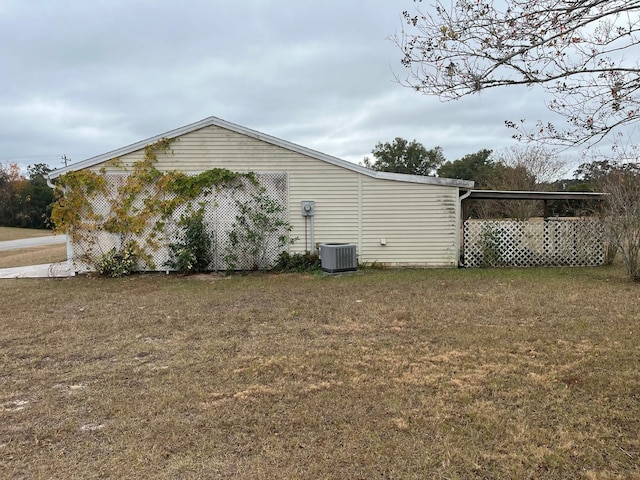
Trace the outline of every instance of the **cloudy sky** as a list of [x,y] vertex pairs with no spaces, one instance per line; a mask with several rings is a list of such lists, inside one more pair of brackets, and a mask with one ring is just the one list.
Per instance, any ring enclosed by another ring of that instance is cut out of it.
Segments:
[[390,141],[397,136],[420,141],[428,148],[442,145],[446,159],[453,160],[483,148],[498,150],[514,144],[504,120],[550,118],[537,91],[500,90],[448,104],[416,93],[394,82],[394,74],[404,76],[399,49],[386,38],[402,28],[401,11],[415,8],[412,0],[241,0],[184,0],[180,2],[164,0],[1,0],[0,11],[0,162],[43,163],[60,168],[62,154],[76,162],[211,116],[252,128],[357,163],[380,141]]

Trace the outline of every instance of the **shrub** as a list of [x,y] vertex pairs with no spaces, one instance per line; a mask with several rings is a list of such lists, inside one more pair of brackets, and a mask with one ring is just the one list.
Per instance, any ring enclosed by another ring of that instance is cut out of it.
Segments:
[[482,267],[494,267],[499,266],[503,263],[501,251],[502,245],[502,238],[504,231],[500,229],[495,229],[488,225],[483,225],[480,237],[480,247],[482,251]]
[[266,270],[272,266],[269,256],[270,251],[278,251],[294,240],[288,238],[292,227],[284,218],[286,214],[285,207],[269,196],[264,188],[259,188],[249,201],[235,201],[239,212],[228,235],[228,242],[224,259],[227,264],[227,271],[233,271],[237,269]]
[[102,275],[115,278],[121,277],[129,275],[136,270],[137,266],[138,257],[134,243],[129,243],[123,248],[117,251],[115,247],[99,257],[96,263],[97,270]]
[[205,224],[204,219],[204,210],[202,208],[188,216],[182,217],[180,223],[183,229],[182,241],[170,244],[169,249],[170,258],[164,265],[183,273],[194,273],[208,270],[212,259],[212,241]]
[[312,254],[308,252],[303,254],[297,253],[292,255],[285,251],[280,253],[280,254],[274,268],[275,271],[286,272],[308,272],[320,270],[320,260],[318,254]]

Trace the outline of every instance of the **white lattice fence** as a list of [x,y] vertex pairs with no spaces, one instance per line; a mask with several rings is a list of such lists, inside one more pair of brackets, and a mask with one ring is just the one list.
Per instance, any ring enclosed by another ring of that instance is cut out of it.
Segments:
[[[72,255],[75,271],[80,272],[87,272],[94,269],[92,259],[96,259],[113,248],[120,249],[124,241],[133,239],[138,242],[149,256],[149,263],[140,266],[142,270],[153,271],[161,271],[168,270],[167,263],[169,259],[169,244],[179,241],[182,230],[179,224],[180,218],[192,208],[204,207],[204,221],[212,240],[213,252],[212,261],[209,267],[212,270],[223,270],[228,267],[224,258],[229,242],[229,233],[239,213],[238,203],[251,204],[260,187],[265,189],[266,195],[281,206],[280,220],[288,222],[288,175],[282,171],[277,173],[255,174],[258,186],[245,179],[241,180],[237,187],[216,189],[209,193],[203,194],[190,203],[178,207],[169,218],[162,220],[159,216],[150,220],[145,231],[136,236],[123,236],[105,232],[98,221],[88,225],[72,243]],[[107,195],[93,198],[93,211],[105,218],[109,216],[118,188],[123,186],[126,180],[126,175],[106,175],[108,187]],[[277,247],[277,242],[267,242],[268,248],[266,256],[269,261],[274,261],[280,253]],[[250,260],[239,258],[238,268],[246,268]],[[142,195],[135,201],[134,206],[142,207],[146,195]],[[283,230],[272,235],[277,236],[288,234]],[[161,229],[153,229],[160,220]]]
[[597,219],[587,218],[548,218],[541,220],[526,221],[508,220],[467,220],[464,224],[464,267],[539,266],[593,266],[602,265],[604,261],[603,226]]

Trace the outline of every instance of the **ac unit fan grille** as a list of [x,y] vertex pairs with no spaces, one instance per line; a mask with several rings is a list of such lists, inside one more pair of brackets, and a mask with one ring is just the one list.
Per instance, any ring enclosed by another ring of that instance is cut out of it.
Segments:
[[320,244],[321,267],[323,271],[330,273],[353,271],[357,270],[357,264],[356,245],[354,244],[334,243]]

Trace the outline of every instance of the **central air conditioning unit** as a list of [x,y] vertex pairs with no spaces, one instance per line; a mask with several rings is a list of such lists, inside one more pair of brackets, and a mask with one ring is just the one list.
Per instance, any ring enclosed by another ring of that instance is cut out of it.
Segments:
[[328,273],[335,273],[353,271],[357,271],[357,264],[356,245],[348,243],[323,243],[319,245],[319,251],[321,262],[321,270]]

